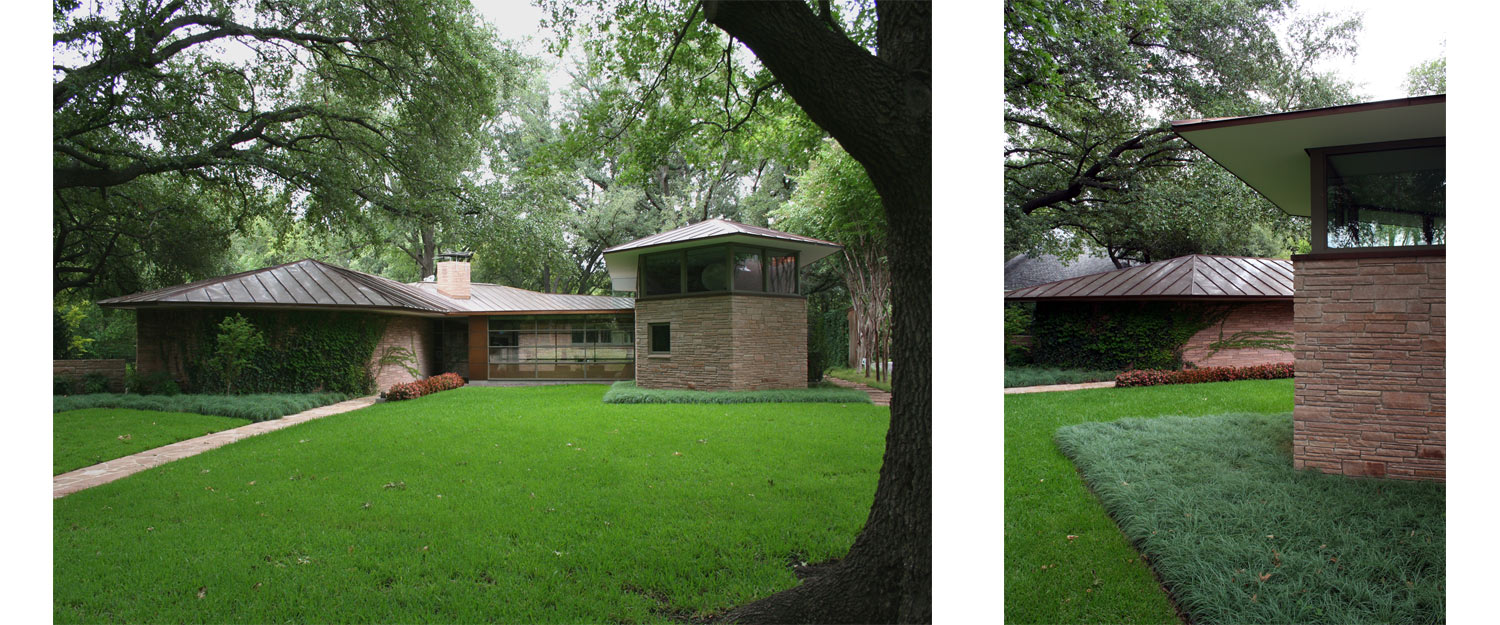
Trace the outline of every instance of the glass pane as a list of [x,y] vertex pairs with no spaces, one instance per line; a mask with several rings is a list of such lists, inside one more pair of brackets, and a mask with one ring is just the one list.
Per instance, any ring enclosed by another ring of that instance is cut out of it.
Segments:
[[489,367],[489,379],[530,378],[535,376],[534,366],[527,364],[491,364]]
[[633,376],[633,366],[626,364],[590,364],[585,366],[586,372],[586,377],[590,379],[603,379],[618,380],[631,379]]
[[747,250],[741,249],[734,252],[734,291],[763,291],[762,265],[759,250]]
[[767,259],[767,274],[768,292],[794,294],[796,293],[796,257],[794,253],[785,253],[769,252]]
[[673,294],[681,292],[681,257],[678,252],[667,252],[669,253],[648,255],[644,257],[642,279],[645,283],[642,292],[646,295],[654,295]]
[[537,377],[542,378],[565,379],[581,379],[585,378],[585,364],[576,364],[560,363],[558,364],[537,364]]
[[650,324],[650,351],[654,353],[661,352],[670,352],[670,324]]
[[1443,146],[1366,152],[1328,156],[1326,173],[1327,245],[1330,249],[1345,248],[1427,245],[1443,245],[1445,241],[1445,155]]
[[594,360],[631,360],[634,356],[634,346],[601,346],[595,350]]
[[686,251],[687,292],[708,292],[728,290],[727,252],[724,247],[714,247],[693,249]]
[[489,332],[489,346],[513,346],[517,345],[520,334],[514,331]]

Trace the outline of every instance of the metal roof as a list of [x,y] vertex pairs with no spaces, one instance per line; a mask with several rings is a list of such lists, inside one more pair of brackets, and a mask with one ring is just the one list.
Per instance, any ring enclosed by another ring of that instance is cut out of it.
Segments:
[[456,299],[437,293],[435,283],[408,284],[310,259],[99,301],[101,307],[134,308],[162,305],[232,307],[292,307],[378,309],[420,314],[511,313],[525,312],[542,313],[633,311],[633,299],[624,297],[548,294],[499,285],[477,283],[471,285],[471,300]]
[[748,225],[724,219],[710,219],[639,239],[607,249],[604,254],[628,250],[739,234],[757,237],[775,239],[798,243],[828,246],[836,250],[842,246],[830,242],[762,227]]
[[762,227],[748,225],[723,219],[709,219],[606,249],[603,254],[614,290],[636,291],[637,258],[644,253],[666,251],[716,243],[737,243],[749,245],[761,245],[797,251],[801,267],[835,253],[843,247],[839,244]]
[[430,295],[441,298],[450,306],[460,312],[527,313],[622,311],[632,311],[634,307],[633,298],[625,297],[541,293],[508,286],[483,283],[472,283],[470,287],[471,298],[467,300],[450,298],[439,294],[435,283],[424,282],[411,285]]
[[1008,301],[1066,300],[1112,300],[1157,299],[1182,300],[1203,299],[1242,300],[1291,299],[1293,295],[1293,273],[1291,261],[1278,259],[1203,255],[1195,254],[1119,270],[1067,279],[1007,292],[1004,297]]
[[338,307],[392,309],[431,313],[447,313],[454,310],[446,300],[393,280],[327,264],[313,259],[304,260],[100,301],[101,306],[127,308],[163,304],[237,305],[287,307]]
[[1309,216],[1311,208],[1311,161],[1306,149],[1441,137],[1445,136],[1445,95],[1434,95],[1256,116],[1173,121],[1171,125],[1177,134],[1289,214]]

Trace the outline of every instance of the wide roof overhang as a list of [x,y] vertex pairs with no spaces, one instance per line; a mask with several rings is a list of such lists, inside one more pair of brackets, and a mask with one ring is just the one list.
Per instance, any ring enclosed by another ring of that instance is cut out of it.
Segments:
[[1177,134],[1235,175],[1289,215],[1311,216],[1311,168],[1307,149],[1441,137],[1445,136],[1445,94],[1248,117],[1174,121],[1172,125]]
[[812,238],[720,219],[701,222],[627,243],[607,250],[603,254],[614,291],[636,291],[638,259],[640,255],[720,244],[737,244],[798,252],[800,266],[804,266],[838,252],[842,247],[837,244]]

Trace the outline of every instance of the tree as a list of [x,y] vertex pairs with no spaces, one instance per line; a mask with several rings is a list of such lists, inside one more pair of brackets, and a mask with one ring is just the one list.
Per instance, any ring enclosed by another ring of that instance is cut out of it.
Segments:
[[[1349,83],[1312,69],[1320,59],[1352,53],[1360,19],[1321,14],[1291,20],[1285,41],[1278,41],[1273,26],[1284,20],[1289,4],[1284,0],[1239,0],[1210,4],[1180,0],[1114,2],[1090,0],[1068,3],[1021,1],[1006,4],[1006,254],[1047,252],[1070,258],[1105,233],[1115,242],[1107,251],[1119,261],[1160,256],[1143,232],[1119,233],[1111,229],[1145,220],[1170,224],[1169,216],[1152,210],[1181,205],[1183,187],[1222,187],[1212,166],[1170,131],[1167,120],[1252,114],[1353,102]],[[1296,225],[1258,203],[1249,210],[1210,197],[1198,210],[1218,215],[1197,231],[1180,230],[1173,236],[1204,235],[1208,238],[1166,247],[1211,249],[1213,241],[1230,239],[1243,222],[1228,217],[1254,215],[1260,229],[1277,233]],[[1161,184],[1179,178],[1198,180],[1175,190]]]
[[1446,57],[1445,56],[1416,65],[1409,70],[1404,85],[1409,96],[1416,96],[1442,94],[1446,93]]
[[799,185],[791,201],[773,213],[777,228],[842,244],[841,264],[844,283],[854,311],[857,329],[849,338],[855,345],[856,357],[864,361],[864,375],[870,375],[869,367],[874,366],[876,379],[885,379],[884,356],[889,353],[887,322],[891,281],[886,255],[887,231],[884,210],[880,198],[861,165],[855,161],[833,141],[822,148],[809,169],[798,181]]
[[376,209],[404,211],[411,201],[458,195],[452,168],[468,164],[466,159],[423,159],[419,155],[434,148],[459,155],[474,142],[463,140],[493,114],[500,62],[490,32],[480,26],[467,3],[457,1],[146,0],[117,4],[57,0],[54,13],[54,289],[132,290],[201,273],[217,261],[229,236],[254,216],[301,219],[325,229]]
[[835,138],[864,169],[880,195],[888,224],[892,290],[894,375],[890,426],[876,495],[866,524],[846,557],[804,578],[801,585],[733,610],[726,619],[747,622],[926,622],[931,620],[931,219],[931,4],[924,2],[877,2],[876,53],[856,44],[840,27],[829,2],[820,2],[817,14],[804,3],[750,3],[707,0],[703,5],[706,19],[749,47],[811,119]]
[[208,366],[220,374],[225,384],[225,393],[232,396],[234,383],[247,367],[254,368],[253,360],[257,352],[265,346],[265,336],[247,319],[238,313],[222,320],[218,326],[219,330],[216,339],[213,356],[208,360]]

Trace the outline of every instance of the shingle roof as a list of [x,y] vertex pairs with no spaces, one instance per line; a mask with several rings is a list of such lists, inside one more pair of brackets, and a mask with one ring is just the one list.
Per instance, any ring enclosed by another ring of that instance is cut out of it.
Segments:
[[1062,280],[1011,291],[1005,294],[1006,301],[1055,300],[1156,299],[1289,299],[1293,296],[1292,264],[1289,260],[1243,257],[1191,255],[1128,268]]
[[432,296],[441,298],[449,305],[463,312],[494,312],[499,313],[593,311],[630,311],[634,309],[633,298],[624,297],[542,293],[508,286],[483,283],[472,283],[470,289],[471,298],[467,300],[449,298],[437,293],[435,283],[425,282],[411,285]]
[[1004,289],[1008,291],[1075,277],[1111,271],[1118,269],[1109,258],[1100,256],[1082,255],[1070,261],[1064,261],[1055,255],[1044,254],[1037,256],[1019,255],[1005,262]]
[[724,219],[710,219],[649,236],[607,249],[603,253],[610,253],[639,248],[738,234],[766,238],[777,239],[798,243],[829,246],[835,248],[842,247],[837,244],[809,237],[779,231],[767,228],[743,224]]
[[340,307],[398,309],[445,314],[455,309],[441,298],[393,280],[327,264],[313,259],[304,259],[295,262],[128,295],[103,300],[98,303],[103,306],[130,307],[145,304],[182,304]]

